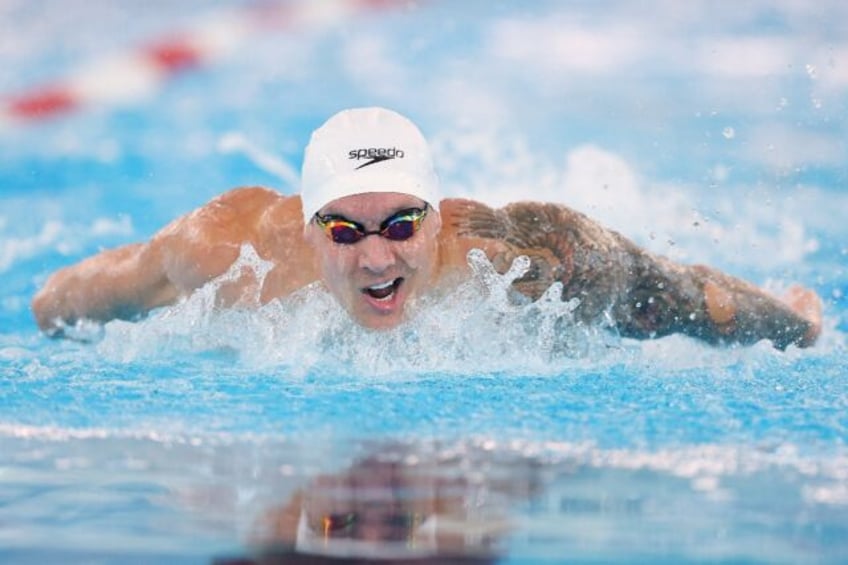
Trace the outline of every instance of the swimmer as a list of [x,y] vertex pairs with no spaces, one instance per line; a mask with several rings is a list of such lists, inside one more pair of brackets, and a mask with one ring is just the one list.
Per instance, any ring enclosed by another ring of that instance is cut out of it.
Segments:
[[220,287],[216,297],[220,307],[274,301],[315,282],[324,286],[359,325],[376,330],[394,328],[407,318],[408,304],[429,292],[450,288],[471,275],[466,256],[473,249],[483,250],[498,272],[504,273],[518,256],[530,258],[530,268],[512,284],[516,292],[536,300],[555,282],[562,283],[562,300],[577,299],[576,320],[587,324],[610,323],[621,336],[642,339],[680,333],[714,344],[751,344],[766,338],[777,348],[812,346],[821,331],[821,301],[814,291],[795,286],[780,299],[748,283],[706,266],[685,266],[650,253],[584,215],[559,204],[520,201],[498,209],[467,199],[442,199],[428,144],[418,128],[405,117],[383,108],[357,108],[337,113],[313,133],[304,155],[300,195],[285,196],[264,187],[236,188],[170,223],[148,241],[107,250],[51,275],[31,303],[39,327],[48,335],[58,337],[81,320],[137,319],[153,309],[176,303],[227,271],[239,256],[242,245],[250,245],[272,267],[263,281],[246,270],[237,279]]
[[[504,552],[507,537],[516,526],[511,516],[517,505],[526,503],[543,493],[542,465],[538,460],[518,455],[500,454],[493,450],[478,451],[470,446],[451,455],[416,451],[415,446],[379,446],[344,469],[310,478],[283,501],[263,500],[262,504],[271,504],[260,512],[247,544],[251,551],[264,557],[261,563],[290,563],[289,559],[301,557],[297,562],[311,562],[308,557],[334,559],[360,562],[425,563],[496,563]],[[483,468],[490,472],[468,472]]]

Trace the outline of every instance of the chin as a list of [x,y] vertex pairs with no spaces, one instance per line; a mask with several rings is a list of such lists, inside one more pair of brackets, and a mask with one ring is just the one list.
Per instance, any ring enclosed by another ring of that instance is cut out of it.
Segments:
[[390,330],[402,324],[406,319],[405,311],[408,298],[408,293],[403,288],[384,301],[377,301],[360,295],[350,306],[349,313],[359,325],[371,330]]
[[362,326],[370,330],[384,331],[392,329],[401,324],[404,318],[401,314],[394,314],[389,315],[377,316],[373,315],[356,317],[357,322]]

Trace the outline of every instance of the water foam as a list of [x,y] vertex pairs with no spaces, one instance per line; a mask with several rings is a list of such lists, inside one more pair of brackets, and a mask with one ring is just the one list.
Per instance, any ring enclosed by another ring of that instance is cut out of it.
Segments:
[[247,269],[253,270],[260,282],[271,268],[247,245],[229,271],[176,305],[158,310],[138,323],[116,321],[108,323],[96,351],[108,359],[127,362],[139,359],[188,354],[218,353],[257,367],[279,366],[301,376],[312,370],[351,373],[374,376],[414,373],[478,374],[488,372],[517,372],[521,374],[551,374],[562,370],[562,363],[599,355],[609,342],[603,329],[576,324],[571,314],[578,302],[560,300],[561,284],[554,284],[538,301],[530,301],[512,291],[511,284],[529,269],[529,259],[520,256],[506,273],[498,274],[481,250],[471,252],[468,259],[473,276],[455,288],[423,297],[411,305],[411,320],[390,331],[372,331],[358,326],[319,283],[304,288],[289,297],[260,306],[248,306],[223,309],[216,307],[216,291]]
[[561,301],[561,283],[554,283],[536,302],[514,292],[511,283],[527,272],[529,259],[519,256],[508,271],[500,275],[481,250],[474,250],[467,256],[472,276],[456,287],[422,297],[411,303],[409,320],[389,331],[372,331],[358,325],[319,282],[303,288],[288,297],[258,306],[258,297],[245,296],[241,305],[222,309],[217,304],[217,291],[250,269],[261,282],[273,266],[260,258],[252,247],[246,245],[229,271],[177,304],[156,311],[139,322],[113,321],[100,328],[80,327],[78,333],[89,341],[96,341],[96,354],[118,363],[202,357],[238,362],[240,366],[284,375],[288,378],[328,377],[392,379],[431,375],[482,375],[489,374],[527,376],[557,375],[572,371],[604,371],[618,366],[638,370],[659,366],[674,372],[708,367],[713,374],[747,365],[753,370],[772,363],[794,363],[802,353],[795,348],[778,353],[765,341],[752,347],[712,348],[684,336],[672,336],[658,340],[640,341],[619,338],[608,323],[586,325],[575,321],[572,314],[579,300]]

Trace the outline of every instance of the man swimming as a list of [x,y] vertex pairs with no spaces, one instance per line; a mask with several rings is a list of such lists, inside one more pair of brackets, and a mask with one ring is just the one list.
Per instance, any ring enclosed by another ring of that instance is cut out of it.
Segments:
[[255,295],[261,304],[284,297],[309,284],[320,282],[361,326],[377,330],[395,327],[405,319],[408,303],[434,289],[450,287],[470,275],[466,257],[471,249],[481,249],[499,272],[504,273],[518,256],[528,256],[531,268],[512,284],[516,292],[536,300],[555,282],[562,282],[562,300],[577,299],[576,319],[588,325],[610,319],[622,337],[649,338],[681,333],[712,343],[753,343],[766,338],[778,348],[813,345],[821,330],[821,301],[813,291],[796,287],[780,300],[749,284],[705,266],[684,266],[648,253],[615,232],[562,205],[521,201],[496,210],[473,200],[439,198],[439,187],[427,141],[415,125],[403,116],[383,108],[361,108],[339,112],[314,132],[304,154],[301,195],[287,196],[259,187],[233,189],[163,228],[150,241],[108,250],[54,273],[33,299],[32,308],[40,328],[50,336],[63,336],[63,329],[81,320],[133,319],[155,308],[175,303],[226,272],[238,258],[242,245],[251,245],[272,267],[263,281],[247,270],[236,280],[221,286],[216,297],[221,307],[240,303]]

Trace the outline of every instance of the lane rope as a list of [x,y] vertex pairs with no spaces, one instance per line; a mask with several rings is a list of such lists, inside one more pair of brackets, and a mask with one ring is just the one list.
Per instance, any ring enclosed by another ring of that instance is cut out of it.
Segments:
[[385,10],[407,5],[403,2],[387,0],[332,0],[288,2],[278,0],[249,4],[243,8],[210,14],[183,31],[159,38],[138,48],[99,57],[84,64],[60,80],[35,87],[22,93],[0,98],[0,127],[41,121],[79,111],[87,107],[128,105],[150,97],[160,90],[170,79],[202,66],[208,66],[233,51],[258,33],[319,29],[363,13]]

